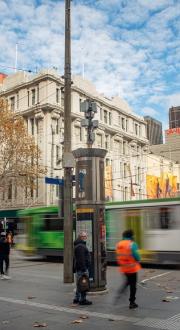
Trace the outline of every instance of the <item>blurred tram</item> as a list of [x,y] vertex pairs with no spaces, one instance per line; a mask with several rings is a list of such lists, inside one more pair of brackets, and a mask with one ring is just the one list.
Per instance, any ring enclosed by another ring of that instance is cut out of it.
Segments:
[[[122,237],[123,231],[130,228],[134,230],[135,235],[135,239],[138,244],[142,258],[142,262],[146,263],[165,264],[180,264],[180,198],[166,198],[168,199],[143,200],[120,202],[107,202],[105,208],[106,230],[106,236],[107,258],[109,262],[115,261],[115,248],[116,244]],[[19,226],[20,230],[17,242],[17,248],[30,255],[35,254],[46,256],[63,256],[64,239],[63,224],[65,219],[58,217],[58,207],[54,206],[47,207],[31,208],[19,211],[18,215],[20,219]],[[76,215],[74,210],[73,224],[74,222],[74,238],[75,232]]]
[[[57,206],[53,206],[43,207],[39,207],[29,208],[19,211],[18,215],[20,220],[19,223],[19,233],[17,239],[17,249],[23,251],[26,255],[33,256],[31,255],[46,256],[46,257],[53,256],[63,256],[64,240],[64,230],[63,232],[64,224],[64,218],[59,216],[58,211],[59,211]],[[75,237],[75,212],[74,214],[73,220],[74,228],[74,239]]]
[[154,199],[121,202],[112,202],[106,204],[106,219],[107,241],[108,260],[111,261],[114,257],[114,248],[116,244],[121,237],[123,231],[129,228],[133,229],[135,234],[135,239],[139,247],[143,262],[159,264],[180,264],[180,198]]

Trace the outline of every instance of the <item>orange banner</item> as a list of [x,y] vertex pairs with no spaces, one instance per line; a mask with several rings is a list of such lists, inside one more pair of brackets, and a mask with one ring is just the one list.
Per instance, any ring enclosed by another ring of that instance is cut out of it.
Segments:
[[106,200],[111,200],[112,198],[112,167],[113,166],[109,165],[105,167],[105,196]]
[[177,177],[169,173],[164,173],[159,177],[151,175],[147,175],[146,178],[146,184],[147,198],[157,198],[172,197],[176,195],[177,189]]

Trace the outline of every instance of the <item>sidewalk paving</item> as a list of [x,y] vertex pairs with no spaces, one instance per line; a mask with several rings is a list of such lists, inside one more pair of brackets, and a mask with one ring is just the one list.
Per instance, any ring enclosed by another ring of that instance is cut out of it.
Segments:
[[[120,284],[120,276],[116,267],[108,267],[107,274],[107,281],[108,293],[101,295],[89,295],[89,299],[93,301],[93,306],[72,306],[75,284],[63,284],[63,264],[57,263],[48,263],[42,260],[37,261],[23,260],[13,251],[11,258],[11,269],[12,280],[0,280],[0,330],[26,330],[33,329],[36,321],[47,326],[43,326],[49,330],[69,329],[85,326],[87,330],[92,329],[107,329],[136,330],[161,329],[180,330],[180,275],[178,271],[155,270],[142,270],[140,276],[139,280],[146,279],[146,285],[138,286],[137,301],[139,304],[139,308],[135,310],[129,310],[128,305],[128,295],[124,295],[116,306],[113,305],[114,296]],[[169,296],[176,298],[166,302],[162,302],[162,298]],[[83,322],[80,323],[71,323],[77,319]],[[86,319],[79,318],[83,315],[89,317]],[[171,293],[167,293],[168,286]],[[153,277],[154,279],[148,280]]]

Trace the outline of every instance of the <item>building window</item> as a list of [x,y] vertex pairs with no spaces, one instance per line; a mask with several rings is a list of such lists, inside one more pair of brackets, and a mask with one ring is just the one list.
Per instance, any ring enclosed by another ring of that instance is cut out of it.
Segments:
[[109,111],[109,125],[113,124],[112,123],[112,115]]
[[81,106],[82,100],[83,99],[79,98],[79,110],[81,113]]
[[138,124],[135,124],[135,134],[138,135]]
[[82,127],[76,127],[75,125],[75,133],[76,143],[79,143],[77,142],[82,141]]
[[17,93],[17,109],[19,109],[19,93]]
[[83,140],[82,135],[82,127],[80,127],[80,133],[79,131],[80,135],[79,138],[81,142]]
[[104,110],[104,122],[107,123],[108,119],[108,114],[106,110]]
[[30,119],[31,127],[31,135],[34,135],[34,118],[32,118]]
[[35,103],[35,89],[33,89],[31,90],[32,94],[32,105],[36,104]]
[[126,155],[126,141],[123,141],[123,154]]
[[114,150],[116,154],[119,154],[120,152],[120,141],[118,140],[114,140]]
[[97,143],[97,147],[100,147],[101,149],[102,145],[102,135],[101,134],[97,134],[96,137]]
[[127,164],[125,162],[124,164],[123,177],[126,178],[127,176]]
[[61,90],[61,107],[64,107],[64,91],[62,87]]
[[123,177],[123,166],[121,165],[123,165],[120,161],[119,165],[120,179],[124,178]]
[[37,103],[39,103],[39,84],[37,87]]
[[60,119],[58,119],[60,118],[56,119],[56,134],[59,134],[60,130]]
[[109,149],[109,135],[105,135],[105,149]]
[[12,198],[12,183],[9,183],[8,190],[8,199],[11,200]]
[[59,164],[60,160],[60,146],[56,145],[56,164]]
[[102,122],[103,118],[103,110],[104,109],[100,108],[100,119]]
[[139,166],[137,169],[137,183],[139,184],[140,183],[141,175],[141,169]]
[[124,119],[122,116],[121,121],[122,126],[121,126],[124,131],[125,129],[125,117]]
[[33,198],[34,194],[34,181],[35,180],[31,179],[30,193],[30,197]]
[[56,88],[56,103],[60,103],[60,89],[58,88]]
[[38,136],[39,132],[39,122],[40,121],[36,120],[36,133]]
[[10,108],[13,112],[15,109],[15,97],[11,97],[10,100]]
[[124,187],[124,199],[125,201],[128,200],[128,187]]
[[38,198],[39,194],[39,190],[38,181],[38,177],[36,180],[36,198]]
[[29,94],[30,94],[28,90],[27,94],[28,93],[28,108],[30,106],[30,102],[29,101],[30,101]]
[[110,165],[110,160],[111,159],[107,158],[105,160],[105,165],[108,166]]
[[15,183],[14,192],[14,198],[17,199],[17,185]]
[[29,188],[25,187],[25,196],[26,200],[28,196],[28,189]]
[[121,116],[118,116],[118,123],[120,127],[121,125]]
[[128,119],[126,119],[126,131],[128,131]]

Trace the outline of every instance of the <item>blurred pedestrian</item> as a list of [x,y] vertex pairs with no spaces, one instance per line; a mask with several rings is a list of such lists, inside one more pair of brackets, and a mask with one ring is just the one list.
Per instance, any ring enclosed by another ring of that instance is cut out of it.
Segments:
[[117,243],[116,249],[117,261],[117,262],[119,266],[119,271],[124,274],[124,284],[119,288],[118,293],[116,298],[116,302],[121,296],[121,294],[125,292],[128,286],[130,287],[129,308],[132,309],[137,308],[138,306],[135,301],[136,301],[136,293],[137,287],[136,289],[137,281],[137,274],[140,269],[141,269],[140,260],[140,255],[138,251],[138,247],[133,238],[134,234],[132,230],[130,229],[123,232],[123,236],[121,241]]
[[86,293],[88,292],[84,291],[82,292],[79,287],[79,280],[85,275],[89,281],[90,260],[90,254],[88,249],[86,245],[87,236],[87,232],[81,232],[78,237],[74,242],[74,253],[73,268],[73,272],[76,273],[76,291],[75,296],[73,302],[75,304],[86,305],[90,305],[93,303],[92,302],[86,299]]
[[10,245],[11,248],[13,244],[13,235],[11,231],[10,230],[7,234],[7,241]]
[[[0,243],[0,263],[1,279],[10,279],[9,275],[8,277],[9,265],[9,259],[10,249],[10,245],[7,239],[5,232],[1,232]],[[5,270],[4,268],[5,265]]]

